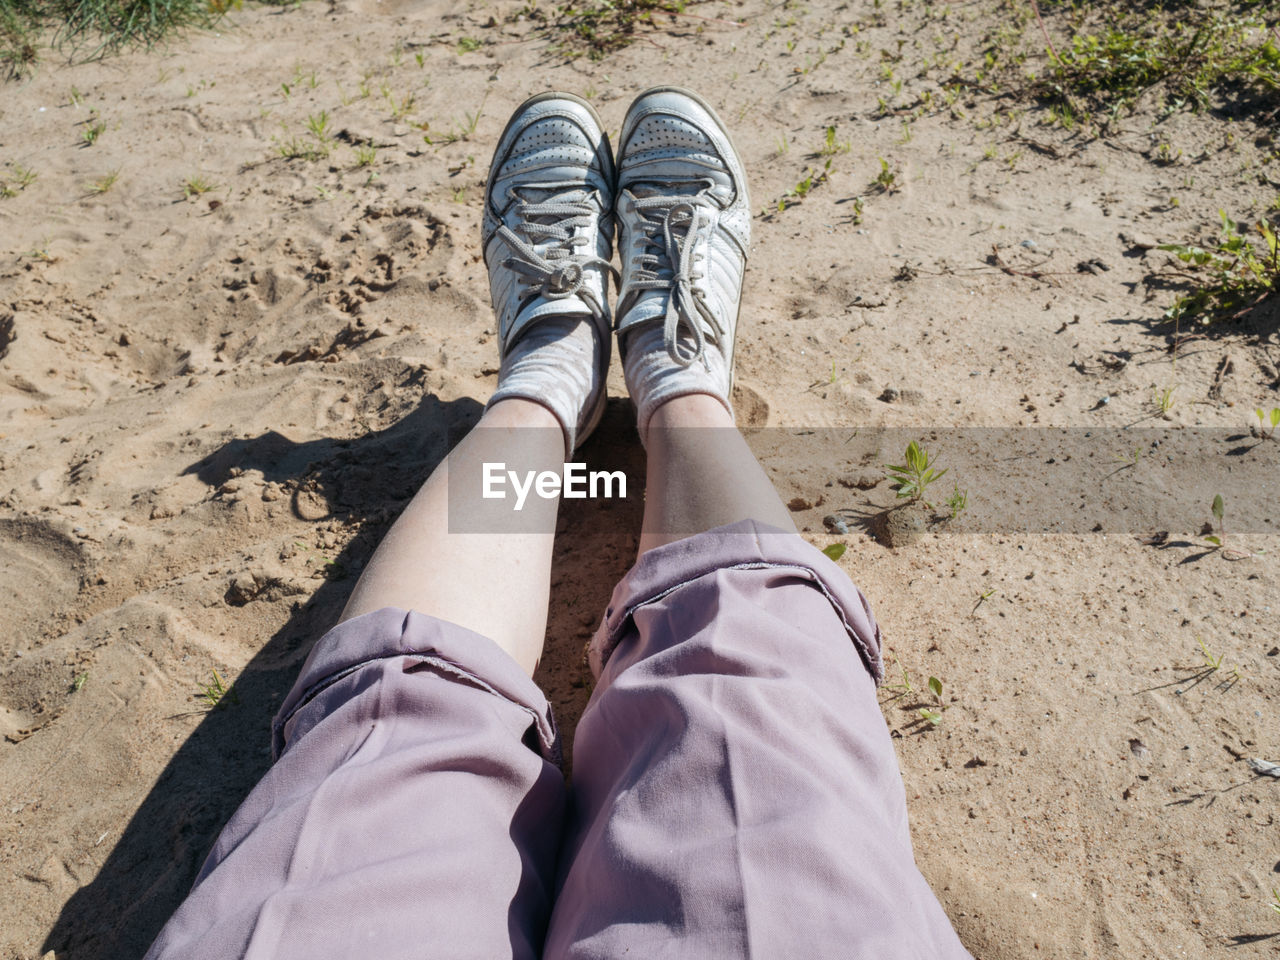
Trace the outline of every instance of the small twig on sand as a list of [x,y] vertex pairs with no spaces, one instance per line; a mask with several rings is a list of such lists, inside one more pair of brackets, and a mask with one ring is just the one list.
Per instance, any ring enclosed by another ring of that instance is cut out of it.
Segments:
[[1042,17],[1037,0],[1031,0],[1032,7],[1047,45],[1048,51],[1055,61],[1061,66],[1065,67],[1065,65],[1057,53],[1053,45]]
[[993,245],[992,252],[988,262],[997,267],[1006,274],[1012,276],[1018,276],[1045,281],[1055,285],[1059,285],[1053,274],[1033,269],[1048,262],[1049,258],[1041,261],[1030,270],[1023,270],[1012,267],[1005,263],[1000,256],[998,245]]

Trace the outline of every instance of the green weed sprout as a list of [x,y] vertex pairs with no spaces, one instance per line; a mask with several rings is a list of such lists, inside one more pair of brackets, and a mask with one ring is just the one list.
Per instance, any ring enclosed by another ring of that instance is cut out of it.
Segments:
[[218,671],[213,669],[211,682],[198,684],[199,689],[198,698],[204,701],[210,709],[225,707],[228,703],[239,704],[238,694],[231,688],[227,687]]
[[928,688],[933,696],[936,710],[921,706],[918,711],[921,717],[933,727],[940,726],[942,719],[942,711],[946,710],[946,706],[942,701],[942,682],[936,677],[930,676],[927,682]]
[[330,128],[328,111],[322,110],[317,114],[309,115],[307,125],[308,129],[319,142],[327,145],[330,139]]
[[185,179],[182,186],[184,199],[188,199],[194,196],[199,196],[210,191],[218,189],[218,186],[203,176],[199,175]]
[[1179,272],[1175,275],[1196,281],[1198,285],[1189,293],[1178,298],[1166,311],[1166,317],[1172,320],[1199,318],[1200,323],[1208,324],[1217,319],[1235,319],[1256,308],[1280,292],[1280,247],[1275,230],[1264,220],[1254,225],[1263,242],[1257,244],[1239,231],[1239,224],[1220,210],[1222,232],[1217,241],[1207,248],[1176,244],[1161,245],[1159,249],[1170,252],[1191,270],[1191,274]]
[[834,125],[826,126],[824,143],[819,151],[819,155],[824,156],[833,156],[840,153],[848,153],[851,149],[851,142],[847,140],[845,141],[837,141],[836,136],[836,128]]
[[946,503],[949,509],[949,515],[952,520],[956,519],[967,507],[968,490],[962,491],[959,489],[958,484],[953,481],[953,493],[947,497]]
[[1210,535],[1204,537],[1205,541],[1211,544],[1216,548],[1222,547],[1225,536],[1225,531],[1223,525],[1223,518],[1225,510],[1223,498],[1221,494],[1217,494],[1214,499],[1211,506],[1212,515],[1217,519],[1217,533]]
[[896,175],[891,169],[888,162],[883,158],[878,157],[881,169],[874,182],[884,192],[891,192],[895,189]]
[[886,465],[886,477],[895,485],[896,495],[899,499],[908,498],[912,501],[920,500],[932,509],[933,504],[924,499],[925,491],[931,483],[945,475],[949,470],[936,471],[933,466],[934,461],[930,456],[914,439],[906,448],[903,465]]
[[120,171],[118,169],[100,177],[88,184],[88,188],[91,193],[98,194],[103,194],[112,189],[119,177]]
[[1264,414],[1263,409],[1258,408],[1254,411],[1260,423],[1259,430],[1259,434],[1262,439],[1273,439],[1277,426],[1280,426],[1280,408],[1272,408],[1268,414]]

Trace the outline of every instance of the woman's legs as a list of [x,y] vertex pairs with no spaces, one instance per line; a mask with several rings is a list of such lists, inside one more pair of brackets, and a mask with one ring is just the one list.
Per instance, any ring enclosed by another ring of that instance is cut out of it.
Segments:
[[607,233],[599,219],[613,204],[607,146],[590,107],[575,100],[543,96],[520,107],[503,136],[488,179],[484,240],[502,351],[499,385],[484,417],[425,483],[371,559],[338,625],[315,644],[272,729],[276,762],[220,834],[189,896],[158,936],[148,960],[282,960],[347,957],[535,960],[541,954],[566,803],[557,734],[546,699],[529,678],[543,645],[557,496],[528,495],[520,507],[485,496],[483,464],[497,461],[520,476],[557,471],[576,440],[592,428],[604,403],[603,374],[608,362],[608,318],[602,310]]
[[542,651],[547,619],[550,573],[558,498],[527,497],[518,530],[486,529],[482,479],[472,470],[450,482],[450,464],[464,463],[469,467],[491,457],[524,476],[528,472],[559,471],[564,461],[564,439],[556,419],[547,408],[528,400],[513,397],[492,405],[471,432],[435,470],[380,543],[343,610],[343,621],[387,607],[414,610],[446,620],[488,637],[532,675]]
[[[624,121],[618,163],[624,276],[618,312],[624,367],[649,456],[647,498],[639,559],[616,590],[590,651],[598,683],[575,732],[573,800],[544,960],[602,960],[625,955],[700,960],[787,957],[964,958],[968,957],[912,858],[902,780],[874,691],[880,672],[879,633],[864,598],[839,567],[797,536],[786,509],[730,419],[729,372],[747,223],[745,178],[723,128],[704,103],[673,89],[643,94]],[[691,155],[685,166],[671,160],[683,151]]]
[[647,444],[646,500],[639,553],[703,531],[749,519],[794,532],[791,516],[721,402],[705,393],[679,396],[659,406],[650,417]]

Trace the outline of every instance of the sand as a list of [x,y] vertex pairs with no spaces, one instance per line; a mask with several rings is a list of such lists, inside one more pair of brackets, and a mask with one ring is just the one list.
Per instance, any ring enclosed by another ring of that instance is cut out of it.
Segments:
[[[1279,761],[1275,464],[1280,444],[1249,436],[1253,407],[1277,405],[1276,323],[1210,330],[1173,353],[1162,315],[1173,294],[1143,281],[1169,259],[1152,244],[1212,235],[1220,207],[1248,222],[1276,197],[1275,140],[1251,121],[1143,107],[1104,140],[1050,126],[1024,102],[979,93],[915,119],[901,112],[951,74],[950,61],[977,62],[1009,12],[995,5],[703,5],[600,62],[565,62],[521,5],[344,1],[238,11],[219,29],[158,49],[75,66],[51,60],[0,95],[0,163],[30,167],[39,177],[0,206],[0,957],[138,958],[188,888],[216,833],[269,763],[269,721],[315,638],[332,623],[372,547],[418,484],[479,414],[497,379],[494,328],[478,241],[484,168],[512,107],[546,88],[588,95],[615,133],[634,94],[674,80],[702,91],[732,128],[751,175],[754,241],[741,322],[736,405],[798,524],[815,545],[847,544],[841,563],[866,592],[882,622],[892,674],[881,698],[905,779],[917,859],[966,944],[980,959],[1274,957],[1280,920],[1266,905],[1280,879],[1275,826],[1280,780],[1255,776],[1249,758]],[[590,691],[581,650],[635,549],[641,501],[572,503],[562,509],[543,683],[568,734]],[[930,493],[969,489],[969,507],[954,521],[920,517],[913,541],[887,546],[878,513],[896,501],[881,464],[896,461],[913,437],[954,468]],[[1141,509],[1179,492],[1151,441],[1182,428],[1205,438],[1197,475],[1225,488],[1229,553],[1202,541],[1209,500],[1197,491],[1175,523]],[[1071,477],[1024,470],[1017,495],[964,473],[965,448],[1016,461],[1015,441],[981,442],[979,427],[1042,440],[1059,427],[1088,449]],[[643,464],[615,358],[607,420],[581,454],[593,468],[625,468],[639,491]],[[827,127],[835,126],[827,178],[778,211],[808,170],[823,171]],[[216,671],[234,690],[216,710],[199,696]],[[308,118],[331,140],[328,157],[281,157],[317,148]],[[875,427],[893,428],[873,443],[841,445]],[[896,178],[890,190],[874,184],[883,157]],[[788,453],[795,438],[818,435],[825,445]],[[1162,417],[1154,397],[1173,385],[1175,403]],[[1031,24],[1019,41],[1043,61]],[[1161,166],[1160,142],[1181,154]]]

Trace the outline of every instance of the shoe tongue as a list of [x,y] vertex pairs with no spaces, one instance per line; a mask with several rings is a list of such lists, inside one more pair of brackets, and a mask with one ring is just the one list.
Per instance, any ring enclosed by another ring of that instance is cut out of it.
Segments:
[[710,166],[700,169],[696,177],[689,177],[689,164],[682,159],[647,161],[642,168],[633,172],[637,179],[623,185],[637,196],[646,196],[670,194],[677,191],[686,195],[709,194],[719,203],[726,204],[732,200],[734,191],[732,179],[726,171]]
[[706,187],[706,180],[665,180],[661,181],[639,181],[628,185],[627,189],[637,198],[644,198],[674,196],[683,196],[688,197],[695,196]]
[[571,202],[579,201],[586,198],[587,190],[581,183],[563,184],[548,183],[546,184],[523,184],[515,188],[517,195],[527,202],[532,203],[541,203],[558,199],[565,199]]
[[629,304],[621,305],[618,314],[621,318],[617,328],[620,332],[629,329],[642,323],[664,317],[666,313],[670,294],[665,290],[642,290],[635,293]]

